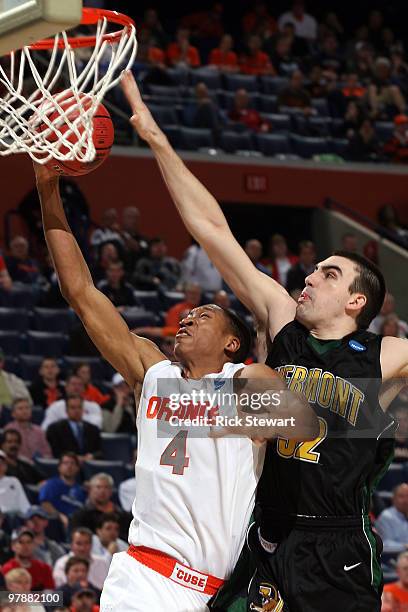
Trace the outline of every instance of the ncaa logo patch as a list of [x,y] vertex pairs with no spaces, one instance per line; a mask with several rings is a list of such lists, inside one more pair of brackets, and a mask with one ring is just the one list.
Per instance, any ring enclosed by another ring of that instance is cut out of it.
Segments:
[[350,348],[357,352],[363,352],[367,350],[367,348],[356,340],[352,339],[353,340],[350,340],[348,344],[349,344]]
[[214,382],[214,386],[215,390],[218,390],[224,386],[226,381],[224,380],[215,380]]

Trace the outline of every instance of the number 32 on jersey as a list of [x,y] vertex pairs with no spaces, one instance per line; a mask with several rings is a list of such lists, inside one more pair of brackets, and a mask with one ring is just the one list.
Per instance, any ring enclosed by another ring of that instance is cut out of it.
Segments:
[[320,453],[316,450],[327,436],[327,423],[324,418],[319,417],[319,436],[314,439],[309,441],[299,442],[282,438],[277,438],[277,451],[280,457],[287,459],[291,458],[312,463],[319,463]]

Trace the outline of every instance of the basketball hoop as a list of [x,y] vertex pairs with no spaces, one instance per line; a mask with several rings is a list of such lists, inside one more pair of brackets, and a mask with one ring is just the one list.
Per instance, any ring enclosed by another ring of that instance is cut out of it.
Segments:
[[[99,9],[84,8],[81,25],[96,25],[96,32],[94,36],[69,37],[66,32],[59,33],[53,38],[43,40],[17,51],[12,51],[7,57],[8,67],[0,66],[0,156],[26,152],[35,161],[45,165],[51,158],[58,160],[77,160],[83,162],[94,161],[95,147],[92,139],[94,115],[106,93],[118,84],[122,71],[131,68],[137,52],[136,28],[132,19],[120,13]],[[34,54],[43,51],[49,51],[48,66],[41,72]],[[74,50],[85,47],[93,47],[91,54],[80,69],[80,61]],[[119,31],[107,32],[108,23],[123,26]],[[34,89],[27,91],[27,77]],[[65,86],[61,89],[61,79],[65,77]],[[84,105],[84,95],[87,101]]]

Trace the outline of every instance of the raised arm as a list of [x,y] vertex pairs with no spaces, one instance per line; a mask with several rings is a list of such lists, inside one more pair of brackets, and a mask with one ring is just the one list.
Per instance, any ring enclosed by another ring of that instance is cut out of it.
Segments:
[[77,243],[69,227],[63,208],[59,191],[59,178],[43,166],[35,164],[37,187],[41,203],[44,231],[47,244],[58,277],[61,293],[83,322],[88,334],[101,353],[125,379],[132,389],[137,382],[141,382],[147,369],[165,358],[154,343],[131,333],[124,321],[108,298],[95,287],[89,270]]
[[128,71],[122,76],[122,87],[132,109],[131,123],[141,138],[149,144],[156,158],[166,185],[187,229],[206,251],[210,258],[234,293],[255,315],[264,328],[268,328],[272,337],[287,323],[295,318],[296,304],[283,287],[267,276],[256,269],[232,234],[218,203],[208,191],[188,169],[170,145],[166,137],[154,120],[150,112],[142,100],[132,74]]

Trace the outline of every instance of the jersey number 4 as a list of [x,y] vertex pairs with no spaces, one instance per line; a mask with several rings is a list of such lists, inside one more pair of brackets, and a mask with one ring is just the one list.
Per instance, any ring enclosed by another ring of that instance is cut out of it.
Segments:
[[187,468],[189,464],[189,458],[186,454],[186,448],[188,431],[182,430],[173,438],[163,452],[160,459],[160,465],[173,466],[172,474],[183,475],[185,468]]
[[298,442],[281,438],[278,438],[277,443],[277,451],[280,457],[287,459],[293,458],[304,461],[315,463],[319,462],[320,452],[315,451],[317,448],[327,436],[327,424],[324,418],[318,417],[320,429],[319,436],[313,440],[302,442]]

